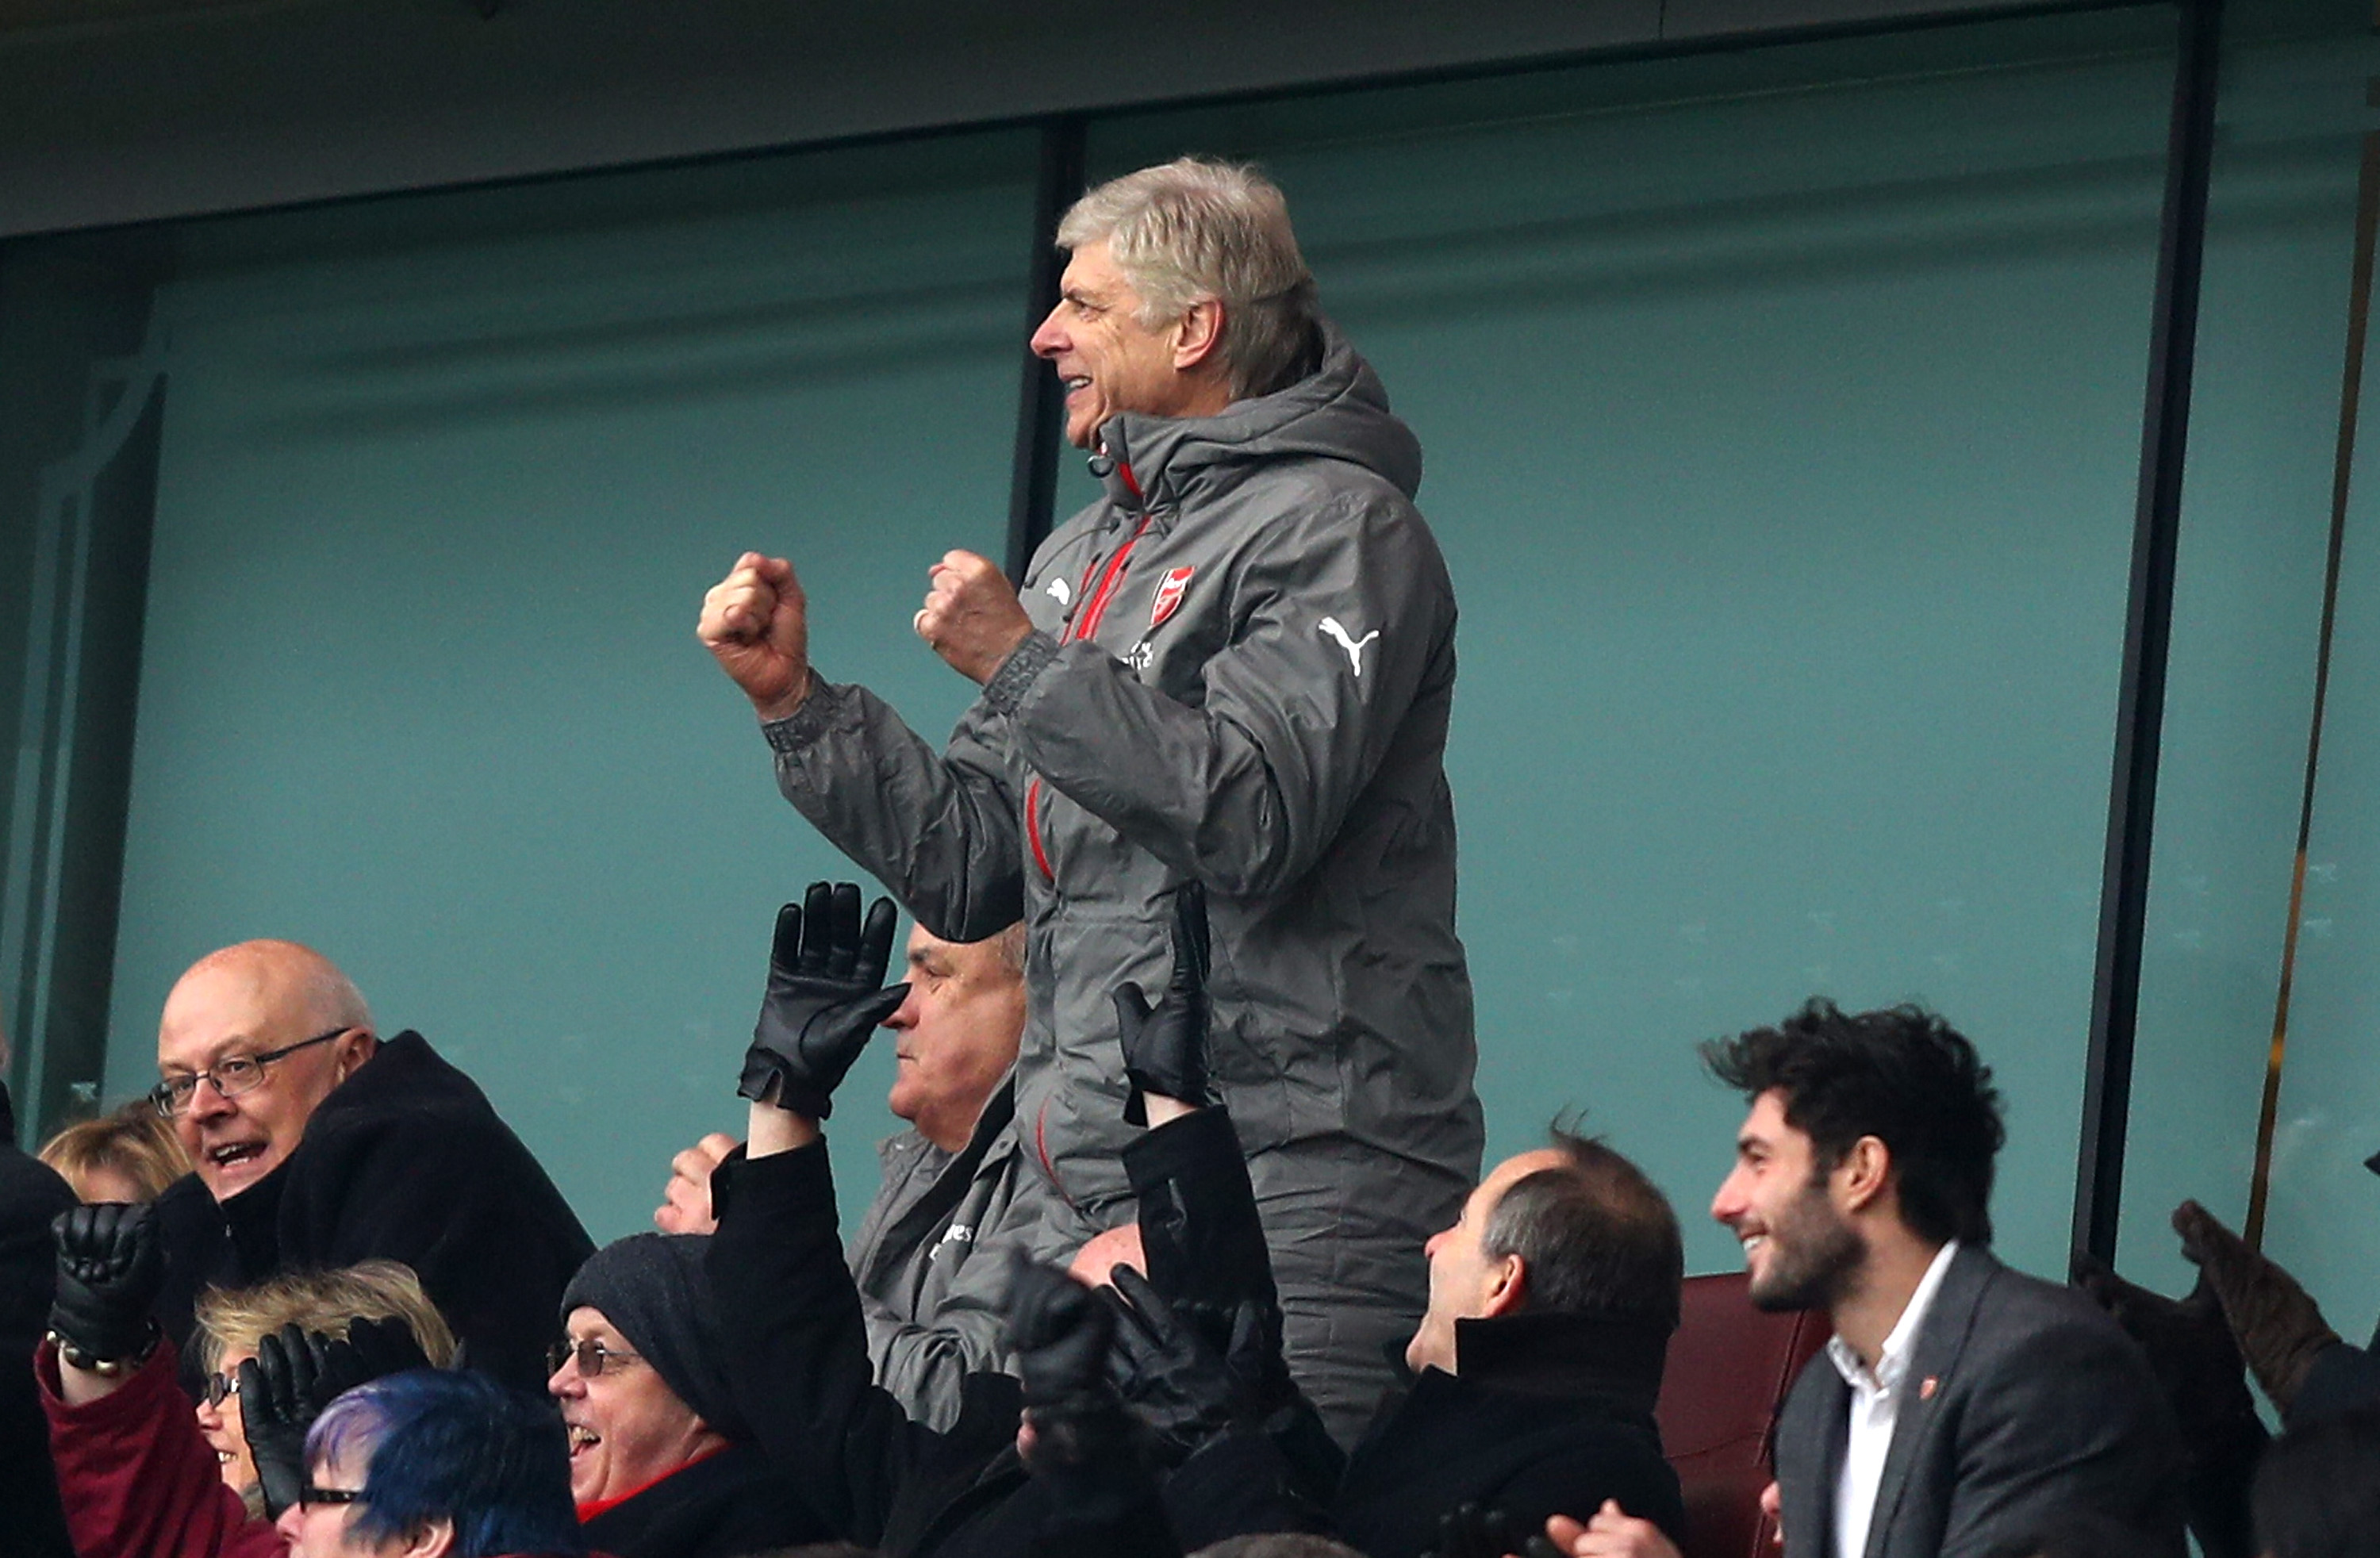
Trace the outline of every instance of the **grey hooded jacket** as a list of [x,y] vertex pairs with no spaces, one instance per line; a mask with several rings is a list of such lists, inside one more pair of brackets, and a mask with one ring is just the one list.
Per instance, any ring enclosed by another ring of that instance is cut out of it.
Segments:
[[[1206,883],[1212,932],[1212,1074],[1250,1153],[1336,1138],[1330,1163],[1401,1159],[1456,1204],[1476,1175],[1482,1145],[1470,987],[1455,919],[1456,834],[1442,758],[1453,688],[1455,603],[1442,556],[1414,503],[1421,453],[1368,366],[1332,331],[1318,372],[1204,420],[1116,415],[1102,430],[1105,498],[1062,526],[1036,554],[1019,591],[1035,626],[938,753],[865,688],[820,684],[797,713],[765,726],[787,799],[939,936],[981,940],[1023,914],[1028,924],[1028,1015],[1015,1076],[1019,1140],[1087,1232],[1126,1217],[1124,1090],[1111,991],[1125,979],[1155,991],[1169,975],[1169,891],[1189,876]],[[1425,1232],[1446,1208],[1413,1208]]]

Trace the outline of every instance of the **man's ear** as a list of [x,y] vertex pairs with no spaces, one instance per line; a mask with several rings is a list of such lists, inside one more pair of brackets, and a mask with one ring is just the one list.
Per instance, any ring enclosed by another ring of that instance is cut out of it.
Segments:
[[1890,1188],[1892,1164],[1890,1150],[1881,1139],[1873,1136],[1863,1136],[1852,1145],[1830,1176],[1840,1211],[1853,1213],[1875,1207],[1886,1197]]
[[1174,326],[1173,365],[1177,371],[1191,371],[1213,362],[1219,347],[1226,311],[1220,299],[1203,298],[1190,306]]
[[370,1029],[358,1029],[346,1035],[337,1047],[337,1071],[342,1081],[375,1055],[381,1042]]
[[1517,1311],[1526,1296],[1526,1264],[1518,1254],[1507,1254],[1494,1264],[1479,1318],[1494,1318]]
[[455,1526],[451,1518],[440,1516],[428,1519],[406,1536],[400,1558],[449,1558],[455,1546]]

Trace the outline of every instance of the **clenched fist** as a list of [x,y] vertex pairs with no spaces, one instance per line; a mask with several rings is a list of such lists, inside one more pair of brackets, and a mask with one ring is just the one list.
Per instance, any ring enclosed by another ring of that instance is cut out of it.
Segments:
[[707,593],[697,635],[766,720],[789,716],[803,704],[810,687],[805,596],[788,561],[747,551],[726,578]]
[[997,566],[979,554],[953,550],[929,570],[930,589],[913,623],[917,635],[956,670],[979,685],[988,682],[1006,659],[1034,629],[1014,589]]

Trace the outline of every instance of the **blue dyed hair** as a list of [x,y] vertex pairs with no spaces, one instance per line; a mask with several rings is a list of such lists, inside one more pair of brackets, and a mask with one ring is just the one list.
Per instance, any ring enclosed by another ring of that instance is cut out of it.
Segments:
[[362,1494],[349,1519],[354,1536],[371,1540],[407,1537],[436,1518],[452,1521],[455,1532],[455,1558],[492,1558],[503,1554],[547,1554],[580,1558],[587,1551],[571,1494],[565,1432],[552,1408],[470,1371],[424,1369],[385,1376],[344,1394],[322,1413],[308,1434],[306,1452],[310,1470],[333,1458],[369,1456]]

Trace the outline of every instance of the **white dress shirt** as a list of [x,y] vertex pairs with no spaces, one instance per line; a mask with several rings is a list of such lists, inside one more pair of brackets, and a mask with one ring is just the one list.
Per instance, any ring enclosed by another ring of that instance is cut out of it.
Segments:
[[1943,1246],[1928,1268],[1881,1348],[1877,1365],[1872,1373],[1840,1335],[1830,1337],[1825,1346],[1829,1359],[1850,1387],[1848,1441],[1835,1496],[1834,1558],[1863,1558],[1885,1464],[1902,1400],[1911,1353],[1934,1297],[1959,1247],[1954,1240]]

